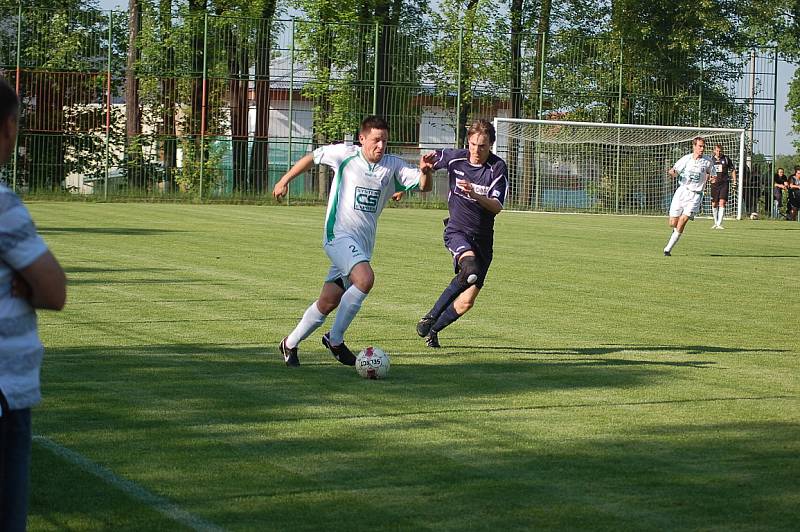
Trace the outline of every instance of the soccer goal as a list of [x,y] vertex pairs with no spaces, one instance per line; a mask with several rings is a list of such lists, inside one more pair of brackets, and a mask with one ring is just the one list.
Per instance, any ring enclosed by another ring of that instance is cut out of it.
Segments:
[[[546,120],[495,118],[494,123],[497,135],[494,151],[507,161],[509,170],[509,189],[506,205],[512,208],[528,210],[625,214],[666,214],[678,181],[668,175],[668,171],[678,159],[692,150],[692,139],[697,136],[705,137],[706,144],[705,156],[712,157],[714,146],[718,143],[736,167],[736,186],[731,185],[726,211],[741,220],[743,182],[749,175],[745,162],[745,130],[737,129],[610,124]],[[710,214],[710,182],[705,193],[703,213]]]

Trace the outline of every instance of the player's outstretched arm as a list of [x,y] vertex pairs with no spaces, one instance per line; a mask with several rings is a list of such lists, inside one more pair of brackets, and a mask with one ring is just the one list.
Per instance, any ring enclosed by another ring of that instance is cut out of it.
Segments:
[[287,171],[275,185],[272,194],[279,202],[288,192],[288,186],[291,181],[298,176],[307,171],[314,165],[314,161],[313,154],[310,153],[304,156]]

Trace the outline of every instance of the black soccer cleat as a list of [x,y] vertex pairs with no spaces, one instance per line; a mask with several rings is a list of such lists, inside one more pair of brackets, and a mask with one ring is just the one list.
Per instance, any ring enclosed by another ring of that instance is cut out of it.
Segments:
[[668,251],[664,251],[664,256],[671,256],[671,253]]
[[424,315],[417,323],[416,328],[417,334],[421,337],[425,337],[429,334],[432,327],[435,323],[436,319],[428,315]]
[[286,337],[280,342],[279,346],[279,350],[283,356],[285,364],[289,367],[300,367],[300,364],[298,356],[298,351],[297,347],[291,349],[286,347],[286,341],[288,337]]
[[432,348],[440,348],[441,346],[438,340],[438,333],[431,331],[425,338],[426,342],[426,346]]
[[350,366],[355,366],[356,358],[346,345],[343,343],[337,346],[332,345],[330,341],[330,332],[323,334],[322,341],[323,345],[330,350],[333,356],[342,364]]

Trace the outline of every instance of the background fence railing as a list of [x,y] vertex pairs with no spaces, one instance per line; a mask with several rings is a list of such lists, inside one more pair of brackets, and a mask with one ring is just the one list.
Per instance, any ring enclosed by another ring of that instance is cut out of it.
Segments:
[[[574,34],[475,35],[462,29],[419,22],[423,27],[338,24],[295,19],[270,20],[211,15],[205,12],[172,12],[146,11],[132,19],[127,12],[90,10],[65,12],[17,7],[0,15],[0,67],[21,96],[23,106],[16,158],[0,176],[23,195],[181,200],[266,200],[276,181],[291,164],[315,146],[354,138],[359,121],[367,114],[381,114],[389,119],[391,151],[416,160],[421,150],[463,145],[467,124],[476,118],[521,117],[640,124],[747,128],[754,203],[768,184],[775,155],[777,52],[770,48],[725,53],[708,48],[700,54],[655,52],[635,42]],[[290,195],[308,200],[325,199],[330,176],[322,167],[293,182]],[[413,196],[423,201],[442,199],[444,185],[437,179],[435,194]],[[624,203],[613,212],[628,212]]]

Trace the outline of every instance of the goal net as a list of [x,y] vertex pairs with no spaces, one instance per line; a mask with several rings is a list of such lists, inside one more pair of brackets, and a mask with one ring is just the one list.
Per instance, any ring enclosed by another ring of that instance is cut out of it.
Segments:
[[[744,157],[744,129],[733,129],[611,124],[542,120],[495,118],[494,123],[497,135],[494,152],[507,161],[509,172],[509,189],[506,207],[528,210],[622,214],[666,214],[678,181],[667,172],[682,156],[692,151],[692,138],[703,136],[706,142],[705,156],[712,157],[715,144],[721,145],[724,154],[732,160],[736,174],[736,185],[731,181],[726,213],[741,218],[743,172],[747,178]],[[710,181],[704,196],[702,214],[711,214]]]

